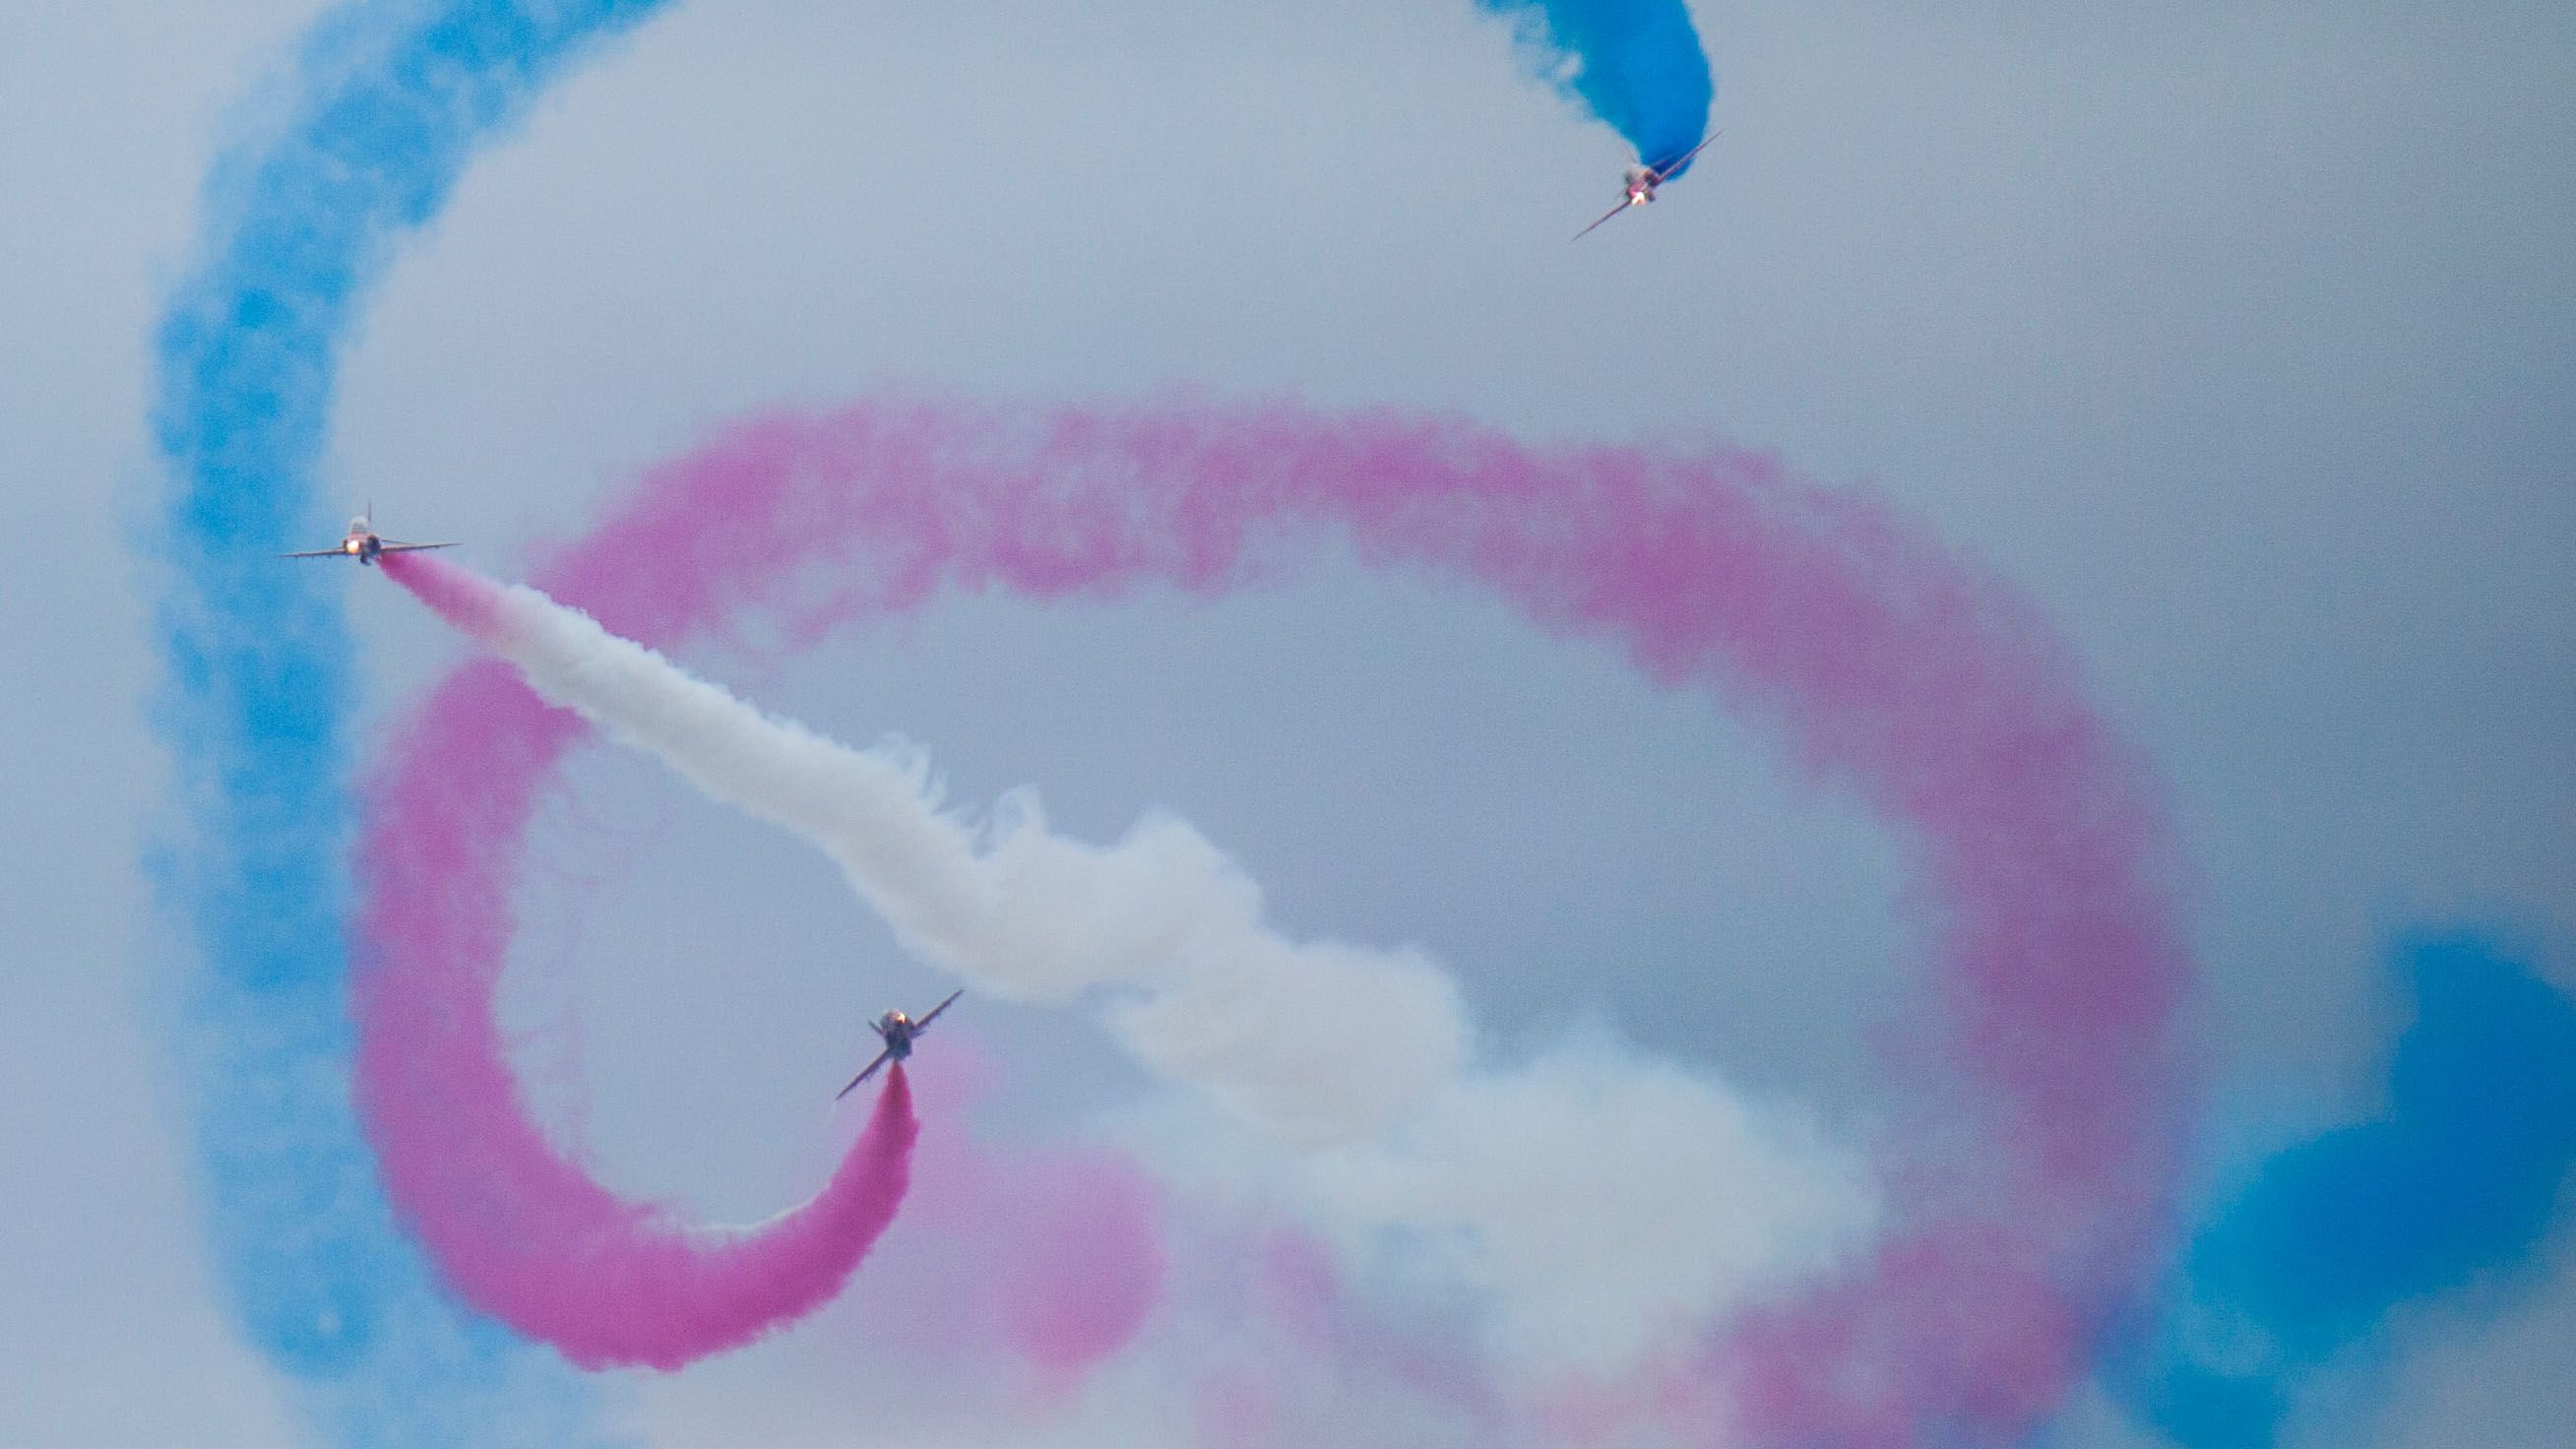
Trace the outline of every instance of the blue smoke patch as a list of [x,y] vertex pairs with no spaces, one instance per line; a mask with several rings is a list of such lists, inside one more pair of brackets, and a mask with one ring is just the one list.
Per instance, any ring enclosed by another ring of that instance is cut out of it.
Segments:
[[314,546],[316,478],[342,345],[355,309],[401,237],[436,213],[468,159],[590,45],[647,15],[660,0],[362,0],[326,14],[301,43],[288,109],[265,135],[227,151],[208,180],[197,266],[169,303],[157,336],[154,434],[171,486],[157,544],[167,588],[155,615],[164,667],[152,723],[174,759],[176,825],[148,866],[187,947],[169,977],[214,1261],[238,1322],[259,1352],[305,1385],[306,1408],[343,1443],[375,1445],[580,1443],[581,1390],[553,1360],[453,1307],[391,1217],[348,1096],[352,1032],[344,994],[353,641],[340,604],[345,567],[278,561],[281,549]]
[[1668,163],[1697,145],[1706,132],[1713,93],[1712,75],[1684,0],[1477,0],[1479,7],[1511,21],[1518,41],[1535,60],[1537,73],[1627,139],[1643,164]]
[[2337,1129],[2268,1158],[2196,1236],[2182,1261],[2172,1306],[2125,1388],[2142,1415],[2187,1449],[2260,1449],[2274,1444],[2299,1375],[2369,1349],[2397,1307],[2465,1289],[2510,1282],[2533,1262],[2559,1216],[2562,1191],[2576,1157],[2576,1003],[2482,934],[2455,932],[2401,942],[2390,964],[2419,1009],[2390,1062],[2387,1111],[2375,1120]]

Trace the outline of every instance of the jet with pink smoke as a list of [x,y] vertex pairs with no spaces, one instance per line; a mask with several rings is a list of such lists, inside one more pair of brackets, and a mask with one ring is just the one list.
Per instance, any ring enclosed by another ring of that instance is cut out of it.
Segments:
[[287,552],[279,556],[286,558],[350,557],[355,559],[363,566],[372,566],[384,554],[435,550],[454,547],[450,542],[406,542],[386,539],[374,530],[367,513],[361,513],[352,518],[341,542],[329,549]]
[[889,1010],[870,1026],[884,1044],[881,1051],[836,1094],[836,1101],[842,1099],[890,1062],[898,1065],[910,1056],[914,1039],[963,994],[962,989],[952,993],[917,1021],[900,1010]]
[[869,1121],[819,1194],[755,1228],[707,1228],[617,1197],[556,1148],[525,1113],[493,1004],[508,944],[519,827],[579,724],[530,697],[501,666],[487,665],[452,676],[396,735],[390,771],[374,793],[358,852],[361,899],[352,934],[357,1107],[399,1217],[425,1242],[443,1277],[466,1302],[587,1367],[639,1365],[668,1369],[749,1341],[830,1299],[893,1219],[908,1185],[916,1127],[907,1077],[895,1069]]

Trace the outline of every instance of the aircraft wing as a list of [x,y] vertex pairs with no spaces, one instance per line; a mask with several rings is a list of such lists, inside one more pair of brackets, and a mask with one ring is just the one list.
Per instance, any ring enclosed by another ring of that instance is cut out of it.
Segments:
[[380,552],[395,552],[429,550],[456,546],[454,542],[422,543],[399,542],[388,540],[380,540]]
[[928,1013],[914,1023],[914,1030],[917,1032],[927,1027],[930,1023],[962,994],[962,988],[952,993]]
[[278,556],[286,558],[335,557],[346,556],[345,548],[332,548],[332,549],[283,553]]
[[1631,207],[1633,203],[1623,198],[1618,205],[1576,234],[1573,240],[1579,240],[1584,236]]
[[892,1054],[889,1049],[882,1051],[846,1085],[836,1096],[835,1101],[842,1099],[881,1068]]
[[1651,168],[1655,173],[1659,181],[1669,179],[1674,172],[1687,164],[1716,140],[1720,132],[1712,132],[1688,151],[1671,161]]

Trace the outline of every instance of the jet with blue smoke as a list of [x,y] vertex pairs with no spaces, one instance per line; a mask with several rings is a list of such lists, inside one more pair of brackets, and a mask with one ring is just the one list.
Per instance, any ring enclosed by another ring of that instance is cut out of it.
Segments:
[[[1634,147],[1640,164],[1659,167],[1690,151],[1706,133],[1713,93],[1712,75],[1684,0],[1476,0],[1480,7],[1509,20],[1540,75],[1619,133]],[[1670,180],[1689,169],[1686,161],[1659,179]]]
[[2385,1115],[2322,1135],[2269,1158],[2194,1238],[2181,1265],[2174,1303],[2126,1388],[2142,1415],[2185,1449],[2262,1449],[2275,1443],[2300,1375],[2369,1350],[2400,1306],[2481,1285],[2510,1284],[2537,1256],[2559,1218],[2562,1190],[2576,1159],[2576,1002],[2482,933],[2459,931],[2410,939],[2392,953],[2391,967],[2417,1003],[2418,1016],[2394,1048]]
[[345,579],[278,564],[273,555],[308,531],[340,347],[356,309],[400,238],[436,213],[468,159],[578,57],[657,7],[659,0],[359,0],[326,13],[301,42],[288,109],[270,130],[225,152],[207,183],[198,258],[159,325],[153,429],[171,487],[157,542],[167,588],[155,618],[165,668],[152,722],[174,759],[177,817],[150,864],[162,905],[187,939],[168,980],[214,1259],[240,1324],[259,1351],[306,1386],[307,1409],[337,1439],[372,1445],[579,1443],[584,1395],[559,1367],[448,1303],[388,1209],[351,1107],[345,959],[352,639],[337,597]]

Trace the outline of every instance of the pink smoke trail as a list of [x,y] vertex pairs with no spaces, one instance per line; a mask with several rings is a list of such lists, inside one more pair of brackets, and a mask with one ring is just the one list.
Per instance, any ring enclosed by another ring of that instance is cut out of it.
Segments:
[[[1162,1199],[1156,1185],[1132,1158],[1098,1149],[1026,1148],[1007,1153],[976,1143],[945,1114],[925,1131],[917,1159],[919,1185],[905,1207],[908,1256],[933,1260],[910,1265],[937,1278],[931,1302],[906,1305],[909,1320],[941,1315],[946,1331],[931,1351],[988,1379],[995,1359],[1020,1362],[1029,1370],[1023,1385],[1047,1397],[1077,1388],[1086,1372],[1130,1343],[1161,1303],[1167,1270]],[[934,1068],[953,1074],[957,1042],[941,1048]]]
[[582,729],[575,718],[542,705],[504,665],[479,662],[449,677],[392,744],[392,765],[373,792],[359,855],[362,901],[355,930],[352,994],[360,1040],[354,1089],[396,1209],[424,1241],[450,1284],[471,1304],[586,1368],[643,1364],[667,1370],[750,1340],[832,1297],[893,1218],[905,1194],[916,1128],[907,1077],[894,1067],[865,1130],[814,1199],[752,1230],[705,1230],[615,1197],[555,1151],[517,1093],[492,1005],[511,933],[510,886],[536,794]]
[[[558,558],[539,586],[621,634],[665,649],[753,607],[787,610],[809,629],[914,609],[942,589],[1005,588],[1035,599],[1108,598],[1152,581],[1213,594],[1257,578],[1299,531],[1343,531],[1364,560],[1463,576],[1497,591],[1545,629],[1612,640],[1652,677],[1751,709],[1779,728],[1801,768],[1857,792],[1897,832],[1915,876],[1937,970],[1935,1035],[1956,1062],[1944,1103],[1981,1149],[1908,1169],[1920,1199],[1878,1252],[1804,1299],[1739,1319],[1640,1402],[1684,1433],[1877,1445],[2012,1436],[2038,1424],[2081,1370],[2084,1340],[2137,1284],[2163,1228],[2183,1092],[2174,1012],[2191,970],[2169,903],[2170,842],[2143,769],[2085,702],[2061,646],[2018,598],[1903,527],[1875,502],[1803,484],[1757,454],[1608,447],[1537,449],[1460,421],[1189,404],[1041,414],[899,400],[744,421],[693,454],[652,469],[626,507]],[[483,743],[502,757],[550,753],[564,725],[531,708]],[[814,604],[818,577],[839,591]]]

